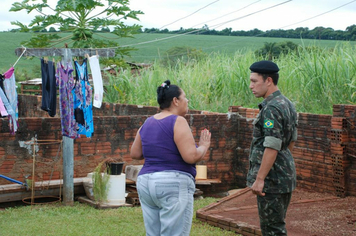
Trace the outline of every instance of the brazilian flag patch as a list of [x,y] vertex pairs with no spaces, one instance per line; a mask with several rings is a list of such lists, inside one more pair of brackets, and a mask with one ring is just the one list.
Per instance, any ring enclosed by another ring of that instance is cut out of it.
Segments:
[[272,120],[264,120],[264,128],[273,128],[274,126],[274,121]]

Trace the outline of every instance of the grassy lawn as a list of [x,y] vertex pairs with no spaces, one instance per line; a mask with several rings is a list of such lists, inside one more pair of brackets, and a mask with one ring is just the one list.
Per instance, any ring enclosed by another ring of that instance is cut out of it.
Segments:
[[[98,210],[86,204],[75,202],[74,206],[64,206],[60,204],[35,205],[31,206],[23,206],[8,208],[4,210],[0,210],[0,236],[7,236],[21,235],[32,236],[49,236],[53,235],[57,236],[64,235],[77,236],[119,235],[134,236],[145,235],[144,223],[143,222],[141,207],[124,207],[113,209]],[[224,230],[211,226],[196,219],[194,213],[191,235],[194,236],[202,235],[207,236],[222,236],[237,235],[233,232]],[[203,199],[195,200],[194,209],[195,213],[199,209],[219,200],[215,198],[205,198]]]

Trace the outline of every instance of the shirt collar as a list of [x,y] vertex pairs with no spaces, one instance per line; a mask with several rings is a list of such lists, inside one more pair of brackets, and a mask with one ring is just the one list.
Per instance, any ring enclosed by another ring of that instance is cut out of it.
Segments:
[[275,92],[271,94],[261,102],[258,106],[260,110],[265,106],[266,106],[268,102],[272,100],[274,98],[280,95],[281,95],[281,94],[280,90],[279,90],[275,91]]

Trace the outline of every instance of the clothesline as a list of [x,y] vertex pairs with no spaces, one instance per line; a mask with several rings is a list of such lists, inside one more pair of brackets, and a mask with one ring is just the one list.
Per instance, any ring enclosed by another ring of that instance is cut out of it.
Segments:
[[[23,51],[22,52],[16,62],[14,63],[13,67],[15,67],[15,66],[18,62],[23,56],[27,51],[27,56],[31,56],[36,57],[40,59],[42,58],[47,58],[42,56],[41,57],[36,55],[28,50],[27,49],[26,47],[22,46]],[[85,53],[84,56],[84,57],[89,59],[90,55],[86,52],[88,51],[82,51]],[[98,49],[90,49],[90,51],[95,50],[96,54],[95,54],[98,58],[99,56]],[[75,61],[78,59],[74,56],[73,60]],[[111,55],[112,56],[110,51],[107,55]],[[47,61],[49,60],[45,59],[45,61]],[[55,62],[54,58],[53,61],[54,62]]]
[[[98,55],[101,57],[115,57],[115,50],[113,49],[101,48],[27,48],[25,53],[22,55],[25,56],[34,56],[40,58],[47,56],[57,57],[57,56],[61,57],[65,57],[67,56],[71,58],[77,56],[82,56],[86,54],[91,55]],[[23,46],[22,48],[18,48],[15,50],[15,54],[19,56],[24,52],[24,48]]]
[[[15,51],[19,57],[7,73],[5,73],[3,77],[8,79],[0,81],[0,115],[3,117],[7,116],[9,119],[9,123],[10,133],[12,134],[16,133],[18,125],[17,121],[18,117],[17,96],[15,80],[14,68],[23,56],[34,56],[41,59],[41,61],[46,61],[43,59],[44,55],[59,56],[65,57],[69,55],[68,59],[73,59],[72,55],[76,56],[80,55],[84,55],[85,59],[90,61],[92,71],[95,75],[96,79],[93,79],[94,85],[94,106],[100,109],[103,95],[103,90],[102,81],[99,63],[99,51],[102,56],[105,51],[104,49],[40,49],[29,49],[23,46]],[[53,60],[52,68],[53,78],[51,82],[56,87],[56,83],[54,79],[55,61]],[[50,109],[51,113],[50,116],[54,116],[56,108]],[[112,55],[111,49],[106,53]],[[74,64],[77,64],[76,58],[74,56]],[[58,94],[53,93],[54,99]],[[89,57],[89,53],[96,55]],[[83,88],[91,85],[83,85]],[[49,109],[45,105],[44,110]],[[41,69],[41,73],[46,72]],[[35,55],[36,51],[39,55]],[[46,86],[41,87],[46,89]],[[42,93],[42,98],[45,96]],[[42,84],[44,82],[42,77]],[[92,136],[90,134],[86,136]]]
[[15,67],[18,62],[22,57],[26,51],[27,50],[25,46],[24,48],[23,46],[24,50],[17,60],[14,64],[13,67]]

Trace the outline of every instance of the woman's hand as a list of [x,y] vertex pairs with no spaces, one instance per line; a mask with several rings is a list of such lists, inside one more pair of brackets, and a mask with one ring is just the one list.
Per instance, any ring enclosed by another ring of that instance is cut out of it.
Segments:
[[211,134],[209,131],[209,130],[205,129],[201,131],[201,134],[199,142],[199,146],[204,146],[207,150],[210,146]]
[[174,140],[180,153],[182,157],[185,162],[190,164],[194,164],[201,160],[205,155],[210,145],[211,133],[206,129],[202,130],[201,133],[198,147],[196,146],[196,142],[193,136],[190,128],[185,118],[180,116],[177,119],[174,129]]

